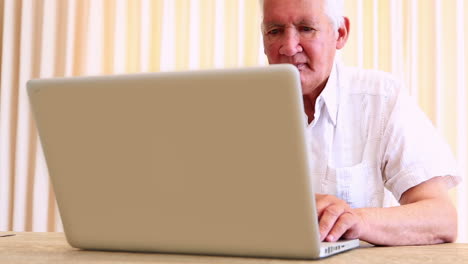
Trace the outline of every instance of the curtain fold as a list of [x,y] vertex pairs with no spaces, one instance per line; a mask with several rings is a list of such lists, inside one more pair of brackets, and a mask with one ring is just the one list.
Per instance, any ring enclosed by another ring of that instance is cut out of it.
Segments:
[[[265,65],[260,29],[260,16],[258,1],[236,0],[0,0],[0,230],[29,231],[61,231],[62,227],[35,125],[30,112],[25,86],[28,79],[51,77],[218,68]],[[346,0],[346,15],[351,19],[351,36],[345,49],[338,56],[348,65],[389,71],[404,80],[409,91],[449,143],[460,165],[462,175],[466,177],[468,158],[468,89],[466,81],[468,56],[466,51],[468,20],[468,4],[462,0]],[[459,241],[468,242],[468,184],[466,180],[451,194],[459,209]]]
[[13,212],[15,181],[15,161],[17,140],[16,131],[17,133],[18,113],[17,109],[19,78],[18,72],[19,60],[19,50],[21,18],[21,2],[17,1],[10,1],[6,0],[3,4],[2,39],[2,50],[1,54],[2,60],[1,72],[0,103],[0,213],[0,229],[5,230],[11,230],[13,227]]

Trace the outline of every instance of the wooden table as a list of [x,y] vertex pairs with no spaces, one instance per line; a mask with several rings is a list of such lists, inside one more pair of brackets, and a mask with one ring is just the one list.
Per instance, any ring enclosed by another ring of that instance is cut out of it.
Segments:
[[[328,258],[316,261],[270,259],[256,258],[225,257],[209,256],[180,255],[140,253],[110,252],[86,251],[73,248],[67,244],[63,233],[22,233],[0,232],[0,263],[18,264],[23,263],[72,263],[76,264],[85,263],[171,263],[214,263],[218,264],[225,263],[237,263],[241,264],[260,263],[274,264],[279,263],[350,263],[354,264],[363,263],[422,263],[426,264],[431,263],[443,264],[448,263],[468,263],[468,244],[445,244],[429,246],[405,247],[374,247],[363,243],[361,248],[347,252]],[[2,237],[9,234],[14,234],[14,236]]]

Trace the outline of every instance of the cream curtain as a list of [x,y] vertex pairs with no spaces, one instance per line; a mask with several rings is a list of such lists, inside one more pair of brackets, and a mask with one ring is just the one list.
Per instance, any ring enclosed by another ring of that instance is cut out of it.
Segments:
[[[49,181],[44,159],[30,111],[25,90],[25,82],[33,77],[69,76],[216,68],[262,65],[267,64],[262,49],[259,27],[260,19],[256,0],[0,0],[0,206],[0,231],[61,231],[62,227]],[[463,176],[467,173],[468,153],[467,131],[468,127],[468,97],[466,81],[467,70],[466,35],[468,3],[463,0],[346,0],[346,12],[351,21],[351,37],[347,46],[340,54],[341,59],[349,65],[379,69],[391,72],[406,81],[408,89],[450,144],[459,162]],[[467,217],[468,184],[465,180],[452,194],[460,213],[459,241],[468,242]]]

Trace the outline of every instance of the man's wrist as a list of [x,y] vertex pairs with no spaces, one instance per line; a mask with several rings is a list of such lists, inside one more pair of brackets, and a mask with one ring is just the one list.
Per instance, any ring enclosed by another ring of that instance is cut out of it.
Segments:
[[358,222],[359,228],[358,226],[359,233],[358,238],[362,240],[365,240],[369,233],[369,224],[368,224],[366,216],[367,216],[365,208],[355,208],[357,209],[352,209],[353,213],[357,216],[359,223]]

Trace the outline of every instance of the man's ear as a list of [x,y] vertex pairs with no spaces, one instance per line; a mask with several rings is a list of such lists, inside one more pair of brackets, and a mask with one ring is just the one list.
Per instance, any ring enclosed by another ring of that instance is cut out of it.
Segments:
[[338,29],[338,36],[336,45],[336,49],[342,49],[345,45],[348,39],[350,30],[350,22],[348,18],[346,17],[344,17],[344,22],[342,26]]

